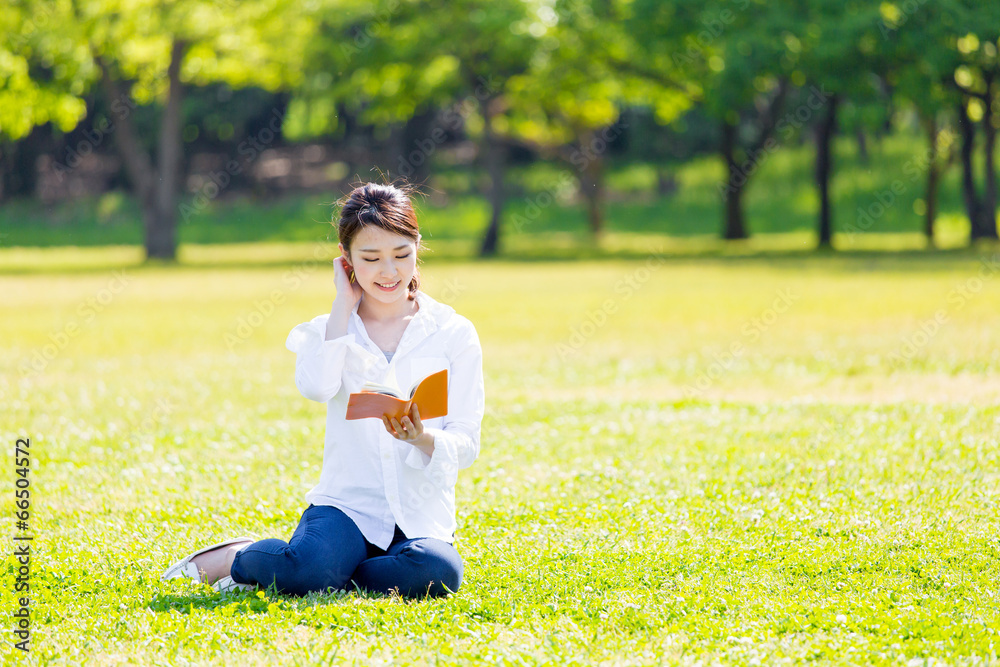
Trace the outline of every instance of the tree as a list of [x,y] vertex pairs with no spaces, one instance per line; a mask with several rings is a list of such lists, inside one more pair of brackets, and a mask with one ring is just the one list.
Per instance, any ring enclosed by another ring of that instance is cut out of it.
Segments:
[[[98,85],[113,116],[93,119],[103,136],[112,134],[144,217],[146,254],[151,258],[173,259],[176,255],[178,198],[183,153],[182,104],[187,87],[223,81],[234,87],[259,86],[273,91],[297,83],[300,66],[297,45],[312,29],[309,16],[287,0],[250,0],[234,4],[225,0],[177,0],[168,4],[157,0],[73,0],[64,4],[28,0],[6,25],[23,38],[15,41],[16,55],[25,66],[22,76],[9,78],[0,88],[0,98],[31,87],[49,94],[20,97],[23,119],[11,124],[15,132],[55,117],[66,132],[83,120],[83,96]],[[132,111],[139,105],[161,104],[155,151],[146,150],[139,137]]]
[[[998,239],[996,214],[997,206],[997,178],[995,164],[996,129],[1000,126],[1000,59],[997,54],[1000,43],[1000,8],[994,3],[979,3],[963,0],[958,3],[956,8],[958,32],[952,41],[959,61],[953,73],[953,84],[962,95],[956,108],[962,142],[960,151],[963,174],[963,196],[970,221],[970,240],[985,239]],[[978,193],[975,182],[972,156],[974,149],[977,121],[981,125],[983,132],[983,195]]]
[[647,68],[672,73],[670,80],[683,81],[707,114],[715,119],[719,127],[718,151],[726,171],[725,180],[718,185],[724,213],[722,236],[726,239],[742,239],[748,236],[742,202],[749,180],[770,153],[778,147],[777,133],[787,136],[794,128],[781,114],[793,83],[791,76],[798,57],[794,3],[747,0],[680,0],[674,3],[663,3],[656,0],[637,0],[630,32],[638,39]]
[[805,24],[801,63],[802,71],[807,79],[826,92],[827,100],[816,126],[816,162],[815,177],[820,196],[820,208],[818,218],[818,243],[820,247],[828,247],[832,244],[833,226],[833,214],[830,190],[834,167],[833,140],[838,129],[837,114],[844,101],[848,99],[861,106],[880,103],[881,91],[878,81],[884,76],[885,63],[877,57],[878,7],[870,3],[860,0],[811,0],[805,4]]
[[[62,17],[56,13],[59,8],[46,3],[8,3],[0,14],[0,71],[3,77],[0,81],[0,136],[8,140],[15,140],[27,135],[35,126],[50,122],[63,131],[71,131],[86,113],[86,103],[81,97],[82,88],[78,82],[93,76],[93,64],[75,52],[74,45],[63,40],[44,40],[53,28],[52,24]],[[44,42],[44,51],[38,53],[38,45]]]
[[923,198],[925,203],[923,231],[929,247],[934,245],[938,192],[943,173],[954,160],[954,131],[949,119],[950,111],[958,105],[960,97],[951,82],[957,62],[951,42],[955,29],[955,11],[935,12],[920,11],[905,13],[896,5],[884,2],[879,9],[877,58],[885,64],[887,88],[915,109],[927,141],[926,158],[915,161],[918,168],[927,167]]
[[0,96],[0,169],[3,173],[3,186],[0,190],[0,196],[8,196],[10,189],[28,193],[33,187],[33,156],[30,149],[38,145],[41,133],[33,131],[37,126],[48,124],[64,132],[71,131],[86,114],[86,101],[79,96],[75,81],[92,75],[85,60],[81,60],[65,41],[50,43],[45,53],[45,63],[38,57],[33,46],[53,19],[54,9],[44,2],[35,6],[24,3],[7,3],[0,15]]
[[[979,3],[972,0],[949,0],[938,3],[933,12],[909,11],[903,4],[885,3],[880,7],[883,33],[891,37],[894,50],[891,54],[898,62],[898,78],[904,95],[912,100],[919,110],[930,140],[942,109],[954,109],[960,143],[958,151],[962,170],[962,195],[970,225],[970,241],[996,238],[997,179],[995,165],[996,130],[1000,123],[1000,8],[994,3]],[[983,192],[976,186],[975,153],[979,126],[983,134],[982,148]],[[928,217],[933,211],[932,183],[936,189],[938,170],[933,162],[928,177]],[[930,152],[936,154],[940,136]]]
[[552,14],[546,14],[547,27],[528,72],[511,79],[509,139],[529,146],[540,154],[561,159],[574,173],[586,205],[590,231],[596,239],[603,232],[604,168],[607,150],[627,129],[619,116],[628,104],[655,107],[661,122],[672,122],[691,105],[691,93],[682,80],[669,80],[670,73],[658,73],[654,80],[637,60],[641,57],[633,38],[623,29],[627,22],[629,3],[585,3],[578,0],[556,0]]
[[[400,158],[399,165],[388,165],[388,171],[405,172],[428,161],[450,131],[465,129],[479,144],[479,157],[489,177],[490,222],[485,230],[480,250],[481,255],[495,254],[499,249],[500,225],[506,196],[504,181],[509,143],[505,135],[509,105],[508,81],[527,71],[539,38],[530,30],[534,18],[528,5],[520,0],[462,0],[445,4],[424,0],[402,3],[397,0],[380,0],[374,3],[342,3],[325,8],[321,16],[321,28],[309,45],[304,85],[297,92],[290,113],[297,118],[312,118],[316,109],[331,109],[341,105],[357,114],[362,122],[385,128],[399,125],[420,114],[435,111],[438,119],[431,124],[429,134],[417,140]],[[310,129],[323,131],[323,122],[316,122]]]

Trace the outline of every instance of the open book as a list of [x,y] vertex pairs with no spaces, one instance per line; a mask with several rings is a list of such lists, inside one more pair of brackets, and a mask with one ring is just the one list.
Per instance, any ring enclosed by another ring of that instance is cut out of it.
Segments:
[[448,386],[447,369],[443,369],[424,378],[411,387],[406,400],[391,387],[369,382],[365,384],[360,392],[350,394],[346,416],[348,420],[371,418],[381,419],[383,415],[400,420],[404,415],[408,415],[413,404],[417,405],[421,420],[430,419],[447,415],[448,397]]

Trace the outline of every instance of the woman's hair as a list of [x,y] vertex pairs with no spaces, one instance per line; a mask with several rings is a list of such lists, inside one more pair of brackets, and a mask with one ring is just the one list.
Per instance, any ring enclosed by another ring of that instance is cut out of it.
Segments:
[[[373,225],[392,233],[406,237],[415,243],[418,251],[420,250],[420,236],[416,215],[409,196],[415,191],[405,183],[399,185],[391,184],[365,183],[355,188],[339,203],[341,207],[337,227],[338,236],[347,253],[356,234],[367,225]],[[417,267],[408,287],[408,299],[413,300],[420,284],[419,268]]]

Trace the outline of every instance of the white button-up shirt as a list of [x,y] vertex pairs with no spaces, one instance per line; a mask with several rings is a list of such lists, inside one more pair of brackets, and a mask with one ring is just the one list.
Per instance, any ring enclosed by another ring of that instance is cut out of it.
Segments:
[[[481,345],[474,325],[451,307],[417,291],[418,310],[408,324],[390,362],[369,337],[355,305],[345,336],[325,341],[328,312],[295,327],[288,336],[285,347],[296,353],[295,385],[307,399],[328,403],[323,467],[319,483],[305,495],[306,503],[337,506],[355,522],[367,540],[383,549],[390,546],[396,524],[408,538],[433,537],[452,543],[456,527],[454,490],[458,470],[472,465],[480,450],[480,431],[485,408]],[[386,431],[381,419],[345,419],[349,395],[370,381],[397,387],[402,396],[414,383],[441,369],[448,368],[448,415],[423,421],[425,431],[434,434],[434,451],[430,458],[411,444],[396,439]]]

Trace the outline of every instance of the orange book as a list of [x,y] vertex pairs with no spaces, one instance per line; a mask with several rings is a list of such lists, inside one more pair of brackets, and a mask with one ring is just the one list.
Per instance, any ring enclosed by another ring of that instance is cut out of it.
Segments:
[[404,415],[408,415],[413,404],[417,405],[421,420],[430,419],[447,415],[448,401],[448,386],[447,369],[443,369],[424,378],[410,389],[408,400],[400,397],[392,387],[367,382],[360,392],[352,393],[349,398],[346,416],[348,420],[371,418],[381,419],[383,415],[400,420]]

